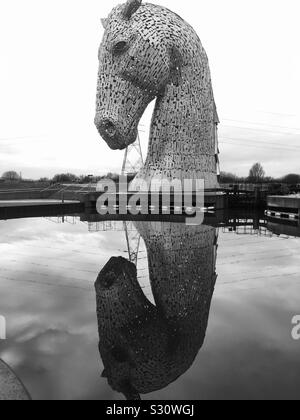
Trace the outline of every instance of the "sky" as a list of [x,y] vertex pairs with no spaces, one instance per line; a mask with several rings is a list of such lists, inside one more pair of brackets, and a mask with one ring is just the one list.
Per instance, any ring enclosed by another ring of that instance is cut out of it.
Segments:
[[[7,170],[17,170],[26,178],[51,177],[57,173],[66,172],[100,175],[109,171],[120,172],[124,154],[120,151],[111,151],[99,135],[93,123],[94,118],[99,45],[104,32],[100,22],[120,0],[101,1],[97,0],[0,0],[0,174]],[[215,95],[220,119],[220,150],[221,170],[246,176],[252,164],[258,161],[262,163],[268,175],[277,177],[292,172],[300,173],[300,60],[299,49],[300,29],[298,19],[300,11],[299,0],[184,0],[152,0],[156,3],[171,9],[180,15],[193,26],[199,35],[209,57]],[[144,156],[147,150],[149,127],[152,109],[151,104],[141,121],[141,139]]]

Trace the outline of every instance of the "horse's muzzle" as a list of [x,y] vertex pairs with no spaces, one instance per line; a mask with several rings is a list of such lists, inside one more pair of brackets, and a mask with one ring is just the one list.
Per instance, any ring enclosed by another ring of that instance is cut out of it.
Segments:
[[115,150],[119,149],[123,149],[127,146],[125,146],[119,133],[116,125],[113,121],[107,118],[99,118],[97,115],[95,119],[95,124],[99,133],[101,136],[106,142],[111,149]]

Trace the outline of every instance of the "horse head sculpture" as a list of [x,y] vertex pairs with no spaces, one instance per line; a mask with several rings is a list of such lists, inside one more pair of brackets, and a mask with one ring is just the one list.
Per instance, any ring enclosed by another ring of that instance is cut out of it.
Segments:
[[184,179],[204,179],[206,188],[215,188],[219,185],[217,180],[216,137],[216,124],[218,120],[212,87],[211,78],[207,56],[198,37],[193,28],[177,15],[169,10],[160,6],[144,3],[140,0],[128,0],[126,4],[116,6],[107,19],[102,20],[105,30],[104,38],[99,51],[99,67],[97,97],[97,106],[95,123],[100,134],[111,149],[124,149],[136,140],[139,121],[149,103],[157,97],[152,121],[148,154],[145,166],[137,177],[137,184],[139,179],[149,183],[153,178]]
[[210,307],[216,279],[216,260],[217,234],[215,228],[205,226],[191,227],[167,223],[137,223],[136,226],[144,239],[147,247],[150,279],[155,305],[146,298],[137,280],[137,270],[135,265],[123,258],[112,258],[100,273],[96,282],[97,311],[99,334],[99,349],[105,368],[103,375],[114,390],[124,394],[127,399],[139,399],[141,394],[147,394],[164,388],[185,373],[192,365],[205,339]]

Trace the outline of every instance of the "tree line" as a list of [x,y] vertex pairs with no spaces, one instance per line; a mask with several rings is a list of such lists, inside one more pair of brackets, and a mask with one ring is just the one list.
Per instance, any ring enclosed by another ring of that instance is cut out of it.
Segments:
[[[82,175],[78,176],[74,174],[68,173],[57,174],[52,178],[48,178],[44,177],[39,179],[38,182],[47,183],[84,183],[97,182],[103,179],[117,179],[119,175],[110,172],[104,176]],[[15,171],[8,171],[2,174],[1,180],[8,182],[19,182],[23,181],[22,176]],[[28,183],[28,181],[37,182],[36,180],[25,179]]]
[[263,183],[282,183],[292,185],[296,185],[300,184],[300,174],[288,174],[282,177],[278,178],[271,177],[267,176],[265,171],[261,163],[255,163],[250,170],[248,177],[240,177],[234,174],[225,172],[221,172],[220,182],[225,184],[232,183],[256,183],[254,184]]
[[[300,174],[289,174],[280,178],[274,178],[266,176],[266,173],[261,163],[255,163],[250,170],[248,177],[240,177],[234,174],[221,171],[220,182],[225,184],[232,183],[283,183],[291,185],[296,185],[300,184]],[[104,176],[82,175],[78,176],[71,173],[56,174],[53,178],[41,178],[38,182],[49,183],[80,183],[84,184],[93,182],[97,182],[103,179],[111,179],[116,180],[119,176],[118,174],[110,172]],[[15,182],[22,181],[22,176],[15,171],[7,171],[1,177],[2,181]]]

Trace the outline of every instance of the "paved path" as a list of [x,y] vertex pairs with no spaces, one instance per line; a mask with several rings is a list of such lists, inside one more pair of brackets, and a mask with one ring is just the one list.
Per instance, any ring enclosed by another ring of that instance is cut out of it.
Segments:
[[4,362],[0,360],[0,401],[23,401],[30,400],[30,396],[23,385],[13,372]]

